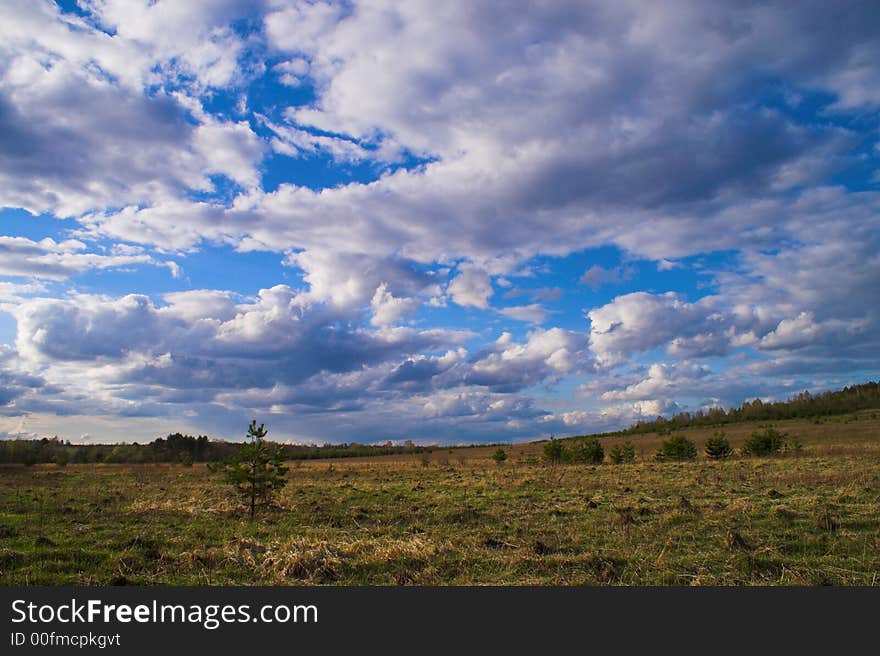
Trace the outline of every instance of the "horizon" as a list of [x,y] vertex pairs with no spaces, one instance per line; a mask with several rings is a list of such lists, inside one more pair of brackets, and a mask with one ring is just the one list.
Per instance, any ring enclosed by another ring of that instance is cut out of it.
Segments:
[[146,442],[176,432],[233,441],[255,417],[281,442],[304,444],[426,442],[442,447],[513,443],[612,431],[660,416],[838,389],[879,377],[880,345],[880,14],[872,2],[805,5],[683,2],[670,7],[566,0],[506,13],[496,5],[467,3],[222,1],[201,3],[13,0],[0,10],[0,439],[57,437],[76,443]]
[[[286,441],[280,442],[269,437],[265,440],[284,446],[326,448],[341,446],[387,447],[396,448],[467,448],[493,446],[512,446],[543,442],[554,439],[566,440],[588,437],[617,437],[629,430],[637,428],[645,422],[650,425],[655,420],[671,421],[679,415],[671,415],[665,416],[658,416],[652,419],[642,419],[623,427],[602,432],[568,435],[555,435],[527,438],[505,442],[450,442],[442,443],[424,438],[417,439],[403,438],[392,440],[379,440],[368,442],[345,441],[331,442],[298,442]],[[60,442],[72,446],[113,446],[120,445],[143,446],[177,435],[193,438],[206,437],[210,442],[233,444],[243,443],[247,436],[242,438],[212,437],[206,434],[197,433],[193,435],[173,431],[143,443],[136,441],[129,442],[121,441],[100,442],[90,441],[79,441],[62,438],[58,435],[25,438],[0,435],[0,441],[20,439],[39,441],[47,440]],[[797,400],[801,394],[808,394],[816,398],[826,391],[832,394],[856,387],[879,385],[880,381],[867,381],[835,390],[824,390],[820,393],[803,390],[785,399],[746,399],[743,403],[754,403],[758,401],[767,404],[781,403],[786,404]],[[742,408],[741,406],[702,408],[693,413],[691,418],[698,418],[697,413],[718,410],[729,413]],[[802,421],[804,416],[799,415],[774,421]],[[766,418],[735,421],[731,423],[756,422],[767,422]],[[701,423],[693,426],[684,426],[675,430],[695,427],[700,429]],[[870,412],[868,409],[852,410],[853,413]],[[706,426],[727,425],[727,421]],[[819,415],[822,416],[833,416],[837,413]],[[635,439],[640,434],[631,434]],[[692,414],[686,411],[682,411],[683,414]]]

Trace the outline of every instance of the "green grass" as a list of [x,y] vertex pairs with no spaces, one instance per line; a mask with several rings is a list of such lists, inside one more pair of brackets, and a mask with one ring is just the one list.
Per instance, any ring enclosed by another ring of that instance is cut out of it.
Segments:
[[724,462],[654,463],[644,451],[660,437],[629,437],[642,452],[634,465],[546,465],[533,461],[539,445],[512,447],[508,461],[499,467],[491,459],[492,450],[436,451],[426,464],[419,456],[292,463],[288,482],[275,507],[261,512],[254,523],[203,466],[133,465],[8,466],[0,469],[0,583],[7,584],[387,584],[572,584],[874,585],[880,583],[880,421],[861,420],[823,425],[792,423],[781,428],[802,437],[805,447],[801,454],[767,458],[735,458]]

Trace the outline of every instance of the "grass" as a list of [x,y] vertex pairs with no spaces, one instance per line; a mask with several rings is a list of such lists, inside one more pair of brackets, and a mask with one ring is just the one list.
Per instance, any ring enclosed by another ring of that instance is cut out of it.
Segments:
[[[273,508],[262,511],[254,522],[204,466],[132,465],[7,466],[0,469],[0,584],[157,584],[218,585],[222,584],[489,585],[517,584],[726,585],[875,585],[880,583],[880,420],[864,413],[824,422],[776,422],[777,427],[797,436],[805,445],[800,454],[763,458],[735,458],[724,462],[654,463],[649,457],[663,436],[631,436],[641,460],[633,465],[543,465],[538,459],[540,443],[510,447],[508,462],[497,466],[490,457],[498,447],[438,450],[426,457],[411,456],[291,463],[290,481]],[[736,448],[756,426],[740,425],[725,429]],[[701,446],[712,430],[684,431]],[[602,439],[607,449],[621,439]]]

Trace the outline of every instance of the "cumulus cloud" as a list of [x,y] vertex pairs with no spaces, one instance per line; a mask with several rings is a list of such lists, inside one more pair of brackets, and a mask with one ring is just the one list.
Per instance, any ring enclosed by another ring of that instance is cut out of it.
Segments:
[[489,275],[484,271],[472,266],[466,266],[461,268],[460,272],[448,285],[447,291],[453,301],[459,305],[484,309],[488,307],[490,298],[494,293]]
[[237,413],[245,408],[273,414],[292,413],[299,417],[330,412],[358,416],[358,424],[371,434],[380,434],[379,417],[387,419],[388,408],[398,408],[398,425],[384,428],[385,434],[417,429],[421,420],[437,435],[449,436],[464,424],[460,436],[475,435],[491,426],[508,435],[521,435],[547,413],[516,392],[537,384],[550,384],[587,367],[586,336],[558,329],[536,330],[520,343],[505,332],[487,351],[470,356],[460,345],[440,355],[422,354],[462,342],[473,335],[449,330],[381,327],[375,331],[335,326],[334,311],[313,305],[307,293],[280,286],[262,291],[256,299],[239,299],[235,294],[204,290],[165,295],[165,305],[157,306],[146,297],[134,295],[118,298],[79,295],[71,299],[28,299],[14,309],[19,328],[17,351],[27,367],[39,369],[45,379],[66,392],[50,397],[16,393],[27,412],[51,412],[59,415],[108,414],[133,418],[172,415],[175,407],[185,406],[204,418],[221,408]]
[[371,324],[378,326],[386,326],[398,323],[407,314],[414,311],[420,304],[419,299],[409,298],[396,298],[388,290],[388,285],[384,283],[377,288],[371,302],[372,313]]
[[[49,369],[65,374],[74,368],[84,376],[120,384],[153,384],[176,388],[203,386],[210,388],[269,387],[278,382],[300,382],[320,372],[345,372],[392,359],[403,354],[437,349],[463,341],[469,334],[452,330],[384,327],[371,331],[354,327],[336,327],[337,314],[325,306],[315,306],[304,294],[281,284],[237,303],[231,294],[204,290],[166,295],[166,305],[157,306],[146,296],[133,294],[118,298],[82,295],[69,299],[29,299],[10,309],[18,322],[17,351],[22,357]],[[63,367],[64,363],[75,363],[75,367]]]
[[274,152],[294,157],[324,153],[328,154],[336,160],[343,162],[358,162],[372,158],[376,155],[352,140],[317,134],[298,128],[275,124],[265,120],[266,125],[274,135],[270,143]]
[[177,264],[171,261],[161,262],[148,255],[117,254],[107,255],[85,252],[88,246],[79,240],[66,240],[57,242],[50,238],[43,239],[38,242],[22,237],[12,237],[0,236],[0,275],[60,280],[93,269],[107,269],[147,265],[168,267],[174,275],[177,270]]
[[524,343],[515,342],[510,333],[504,332],[492,345],[488,352],[476,357],[463,379],[470,385],[485,386],[497,391],[517,390],[541,383],[557,381],[566,375],[587,369],[591,363],[586,351],[587,341],[586,335],[557,328],[538,329],[529,333]]
[[432,274],[419,271],[402,259],[380,258],[365,254],[328,249],[312,249],[307,251],[289,254],[285,260],[286,264],[300,268],[304,271],[304,280],[309,286],[309,297],[319,302],[329,301],[339,308],[349,308],[370,301],[380,286],[384,286],[384,292],[400,298],[424,292],[436,291],[436,284]]
[[[420,3],[353,5],[348,11],[332,3],[300,3],[270,11],[263,20],[270,45],[284,53],[299,53],[288,66],[307,72],[319,95],[315,104],[285,112],[289,124],[268,123],[275,131],[272,148],[287,153],[324,150],[341,159],[382,158],[401,147],[431,160],[425,167],[385,176],[372,183],[349,185],[315,194],[284,184],[271,194],[253,196],[249,217],[234,230],[271,249],[314,248],[324,224],[357,226],[351,239],[373,253],[401,252],[422,262],[451,255],[479,260],[511,256],[522,259],[539,252],[564,253],[609,241],[658,259],[732,244],[739,238],[723,212],[728,200],[804,185],[803,177],[779,187],[780,172],[806,157],[830,162],[827,153],[845,151],[851,136],[846,130],[797,122],[790,114],[765,108],[750,110],[736,102],[740,67],[753,64],[812,81],[814,61],[767,57],[767,49],[800,18],[778,9],[734,9],[685,5],[674,22],[646,7],[591,5],[536,7],[501,18],[490,8],[461,7],[447,12]],[[659,244],[646,241],[637,228],[656,216],[663,206]],[[701,35],[687,46],[701,58],[665,48],[684,31]],[[152,238],[158,240],[166,228],[161,213],[152,213]],[[763,30],[731,30],[730,25],[759,23]],[[732,225],[744,231],[759,225],[741,218]],[[712,85],[720,70],[728,74],[728,86]],[[512,21],[511,30],[485,30],[500,21]],[[696,171],[689,152],[702,154]]]
[[545,322],[547,315],[547,310],[541,305],[536,303],[522,306],[513,306],[498,309],[499,313],[507,317],[520,321],[536,324],[541,324]]
[[[53,2],[12,2],[0,9],[0,31],[4,45],[0,52],[0,131],[4,143],[0,157],[0,204],[68,216],[130,204],[148,206],[191,189],[212,189],[208,174],[223,174],[248,187],[257,184],[255,167],[263,152],[248,124],[223,122],[200,114],[198,102],[185,94],[231,83],[238,72],[237,61],[243,42],[227,24],[248,4],[241,2],[205,3],[153,3],[85,2],[93,22],[73,14],[62,14]],[[187,115],[195,108],[196,126]]]
[[40,377],[29,373],[22,367],[16,352],[6,345],[0,345],[0,415],[19,415],[22,411],[15,409],[15,400],[31,391],[46,387],[46,382]]
[[[18,322],[14,370],[48,383],[33,386],[4,377],[17,409],[71,414],[77,409],[129,417],[175,416],[185,404],[201,418],[236,419],[244,406],[295,416],[334,411],[341,428],[378,436],[389,419],[412,434],[518,436],[620,422],[677,408],[677,399],[734,399],[754,388],[784,394],[788,383],[831,384],[842,370],[871,371],[880,345],[877,292],[880,281],[876,130],[868,126],[880,103],[878,16],[871,3],[822,4],[683,2],[672,8],[627,1],[532,4],[513,13],[485,3],[392,2],[86,1],[67,13],[54,3],[15,1],[0,6],[0,205],[74,220],[78,228],[65,234],[0,237],[0,299]],[[273,251],[303,288],[260,279],[256,298],[237,290],[180,290],[187,256],[222,245],[237,253]],[[146,293],[81,294],[70,281],[83,273],[165,265],[176,285]],[[643,267],[584,265],[550,280],[548,263],[596,247],[614,247],[623,261],[653,260],[659,278],[639,278]],[[598,294],[626,280],[639,290],[582,309],[589,323],[564,315],[558,327],[545,326],[565,302],[577,303],[577,279]],[[488,311],[467,318],[532,324],[528,334],[473,333],[449,327],[454,305]],[[591,394],[572,399],[526,392],[574,378]],[[338,175],[301,176],[302,158],[325,163]],[[527,297],[520,305],[493,308],[495,282],[512,298]],[[512,286],[527,271],[537,279],[531,291]],[[302,431],[329,431],[317,418]],[[82,432],[100,428],[83,419]]]
[[278,73],[280,81],[287,86],[297,87],[301,85],[303,78],[309,71],[309,66],[308,61],[300,58],[294,58],[279,63],[272,67],[274,72]]
[[643,291],[616,297],[611,303],[592,310],[587,314],[591,322],[590,333],[590,347],[601,365],[612,366],[626,360],[630,355],[668,344],[676,339],[691,338],[706,333],[714,333],[727,327],[727,319],[713,308],[718,299],[711,297],[705,297],[694,303],[687,302],[674,292],[662,294],[650,294]]
[[205,162],[203,170],[207,173],[222,174],[247,188],[256,188],[259,184],[259,174],[256,167],[262,158],[264,144],[252,130],[247,122],[221,122],[208,119],[196,128],[193,137],[194,146]]
[[18,302],[25,296],[43,292],[47,289],[44,284],[39,282],[19,283],[0,281],[0,303],[5,302]]
[[652,420],[660,416],[667,416],[680,410],[681,406],[673,401],[664,399],[660,400],[655,399],[626,403],[621,403],[609,405],[597,411],[571,411],[545,417],[545,422],[552,422],[558,425],[567,433],[574,433],[599,432],[612,429],[621,426],[629,426],[641,420]]
[[621,390],[604,392],[601,397],[603,401],[649,400],[653,399],[674,397],[677,385],[682,381],[686,381],[690,386],[695,380],[709,375],[710,370],[708,366],[684,362],[677,364],[656,363],[651,365],[646,378]]

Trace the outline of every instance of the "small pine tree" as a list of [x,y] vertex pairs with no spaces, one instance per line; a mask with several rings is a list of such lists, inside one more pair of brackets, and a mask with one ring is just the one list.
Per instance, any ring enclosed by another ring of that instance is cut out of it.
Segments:
[[499,448],[493,453],[492,458],[497,465],[501,465],[507,460],[508,456],[506,452],[501,448]]
[[661,462],[694,460],[697,456],[697,448],[694,442],[683,435],[673,435],[662,443],[659,450],[655,455],[655,459]]
[[596,438],[580,439],[573,443],[568,453],[571,462],[593,464],[601,464],[604,459],[604,448]]
[[560,463],[562,461],[565,454],[565,449],[562,442],[551,437],[549,442],[545,443],[543,450],[544,459],[549,463],[554,464]]
[[786,433],[781,432],[770,426],[760,431],[756,431],[747,439],[742,448],[743,455],[764,456],[779,453],[785,446],[788,437]]
[[636,455],[634,445],[629,441],[622,444],[616,444],[612,446],[609,452],[609,456],[612,463],[617,464],[634,463]]
[[711,438],[707,440],[705,447],[706,456],[710,459],[719,460],[728,458],[732,453],[732,449],[730,444],[723,431],[716,431]]
[[257,505],[267,505],[272,501],[276,492],[285,486],[287,482],[285,475],[288,470],[283,464],[283,450],[279,445],[271,449],[264,439],[268,432],[262,423],[258,428],[255,420],[249,425],[247,437],[251,440],[227,459],[209,466],[212,472],[220,475],[224,482],[233,486],[238,494],[249,507],[249,518],[253,519]]

